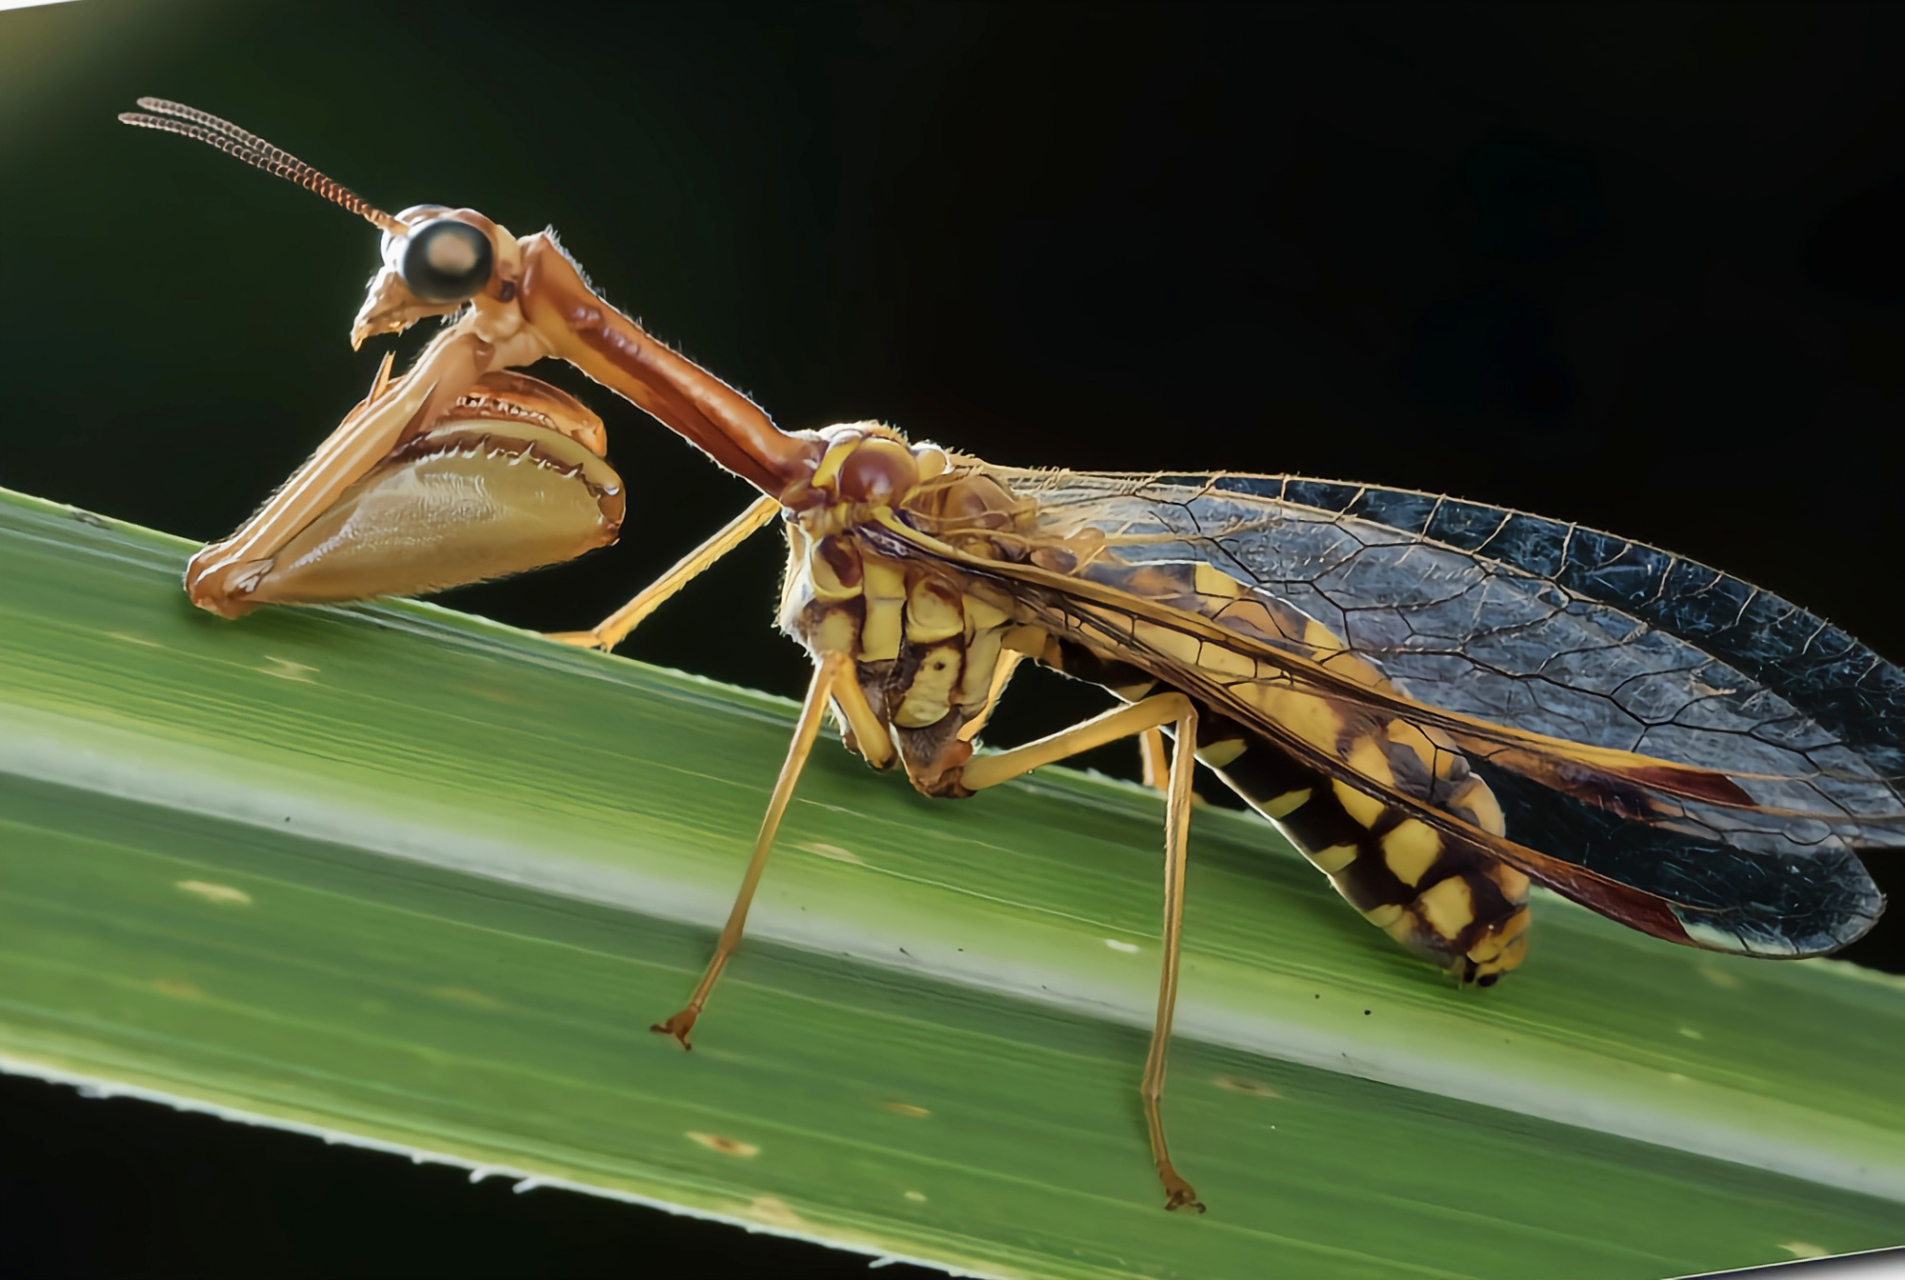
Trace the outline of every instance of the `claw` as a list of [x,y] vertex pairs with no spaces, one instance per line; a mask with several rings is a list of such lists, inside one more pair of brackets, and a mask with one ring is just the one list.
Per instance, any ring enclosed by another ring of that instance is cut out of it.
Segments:
[[1167,1195],[1166,1211],[1176,1211],[1182,1209],[1192,1210],[1199,1214],[1206,1213],[1206,1207],[1197,1197],[1193,1187],[1172,1171],[1163,1171],[1162,1178]]
[[663,1022],[652,1024],[650,1028],[651,1032],[674,1036],[685,1050],[691,1050],[692,1046],[689,1039],[689,1034],[698,1016],[698,1010],[684,1009]]

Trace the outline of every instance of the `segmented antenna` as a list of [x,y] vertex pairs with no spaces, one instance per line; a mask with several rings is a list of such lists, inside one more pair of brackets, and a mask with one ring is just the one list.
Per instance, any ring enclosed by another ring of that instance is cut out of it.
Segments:
[[128,125],[174,133],[199,140],[246,163],[290,181],[354,213],[389,233],[405,236],[410,228],[301,160],[232,123],[189,106],[153,97],[141,97],[136,102],[145,111],[120,113],[119,120]]

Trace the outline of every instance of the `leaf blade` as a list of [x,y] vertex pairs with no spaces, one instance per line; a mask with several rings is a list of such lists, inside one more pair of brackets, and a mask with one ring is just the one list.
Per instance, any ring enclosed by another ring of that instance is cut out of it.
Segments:
[[1451,990],[1360,923],[1264,827],[1238,815],[1200,812],[1193,844],[1188,961],[1168,1112],[1178,1156],[1214,1209],[1200,1224],[1159,1213],[1134,1098],[1155,962],[1157,802],[1123,787],[1061,774],[959,806],[929,804],[823,744],[794,808],[746,946],[685,1056],[643,1028],[685,996],[727,903],[785,736],[786,702],[584,653],[423,605],[265,613],[232,626],[190,611],[176,587],[180,543],[26,499],[0,499],[0,959],[0,1048],[15,1069],[125,1084],[862,1248],[998,1274],[1233,1274],[1277,1258],[1307,1274],[1664,1274],[1783,1258],[1782,1242],[1846,1249],[1898,1242],[1905,1171],[1905,1110],[1885,1085],[1905,1062],[1905,994],[1883,979],[1685,954],[1544,901],[1535,963],[1481,1001]]

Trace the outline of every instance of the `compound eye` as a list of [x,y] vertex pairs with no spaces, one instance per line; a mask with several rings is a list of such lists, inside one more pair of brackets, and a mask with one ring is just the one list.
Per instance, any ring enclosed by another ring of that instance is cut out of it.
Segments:
[[493,251],[487,236],[475,227],[460,221],[440,219],[425,223],[410,233],[399,269],[405,283],[419,299],[429,302],[458,302],[474,296],[488,284],[493,262]]

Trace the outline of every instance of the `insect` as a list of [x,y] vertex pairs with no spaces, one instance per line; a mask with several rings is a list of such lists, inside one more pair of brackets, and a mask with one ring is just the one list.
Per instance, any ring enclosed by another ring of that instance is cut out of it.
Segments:
[[[382,262],[352,329],[353,344],[439,316],[447,325],[401,376],[385,358],[369,394],[248,522],[191,558],[185,586],[196,605],[231,618],[257,607],[422,593],[569,559],[616,539],[626,501],[599,419],[569,395],[515,370],[553,356],[620,394],[760,492],[744,511],[597,627],[556,639],[611,650],[654,609],[752,533],[778,520],[789,544],[778,622],[813,657],[814,673],[736,900],[705,973],[681,1010],[654,1026],[685,1045],[736,946],[780,821],[824,719],[834,718],[849,749],[934,797],[965,797],[1105,742],[1137,737],[1165,802],[1163,956],[1157,1011],[1140,1093],[1167,1208],[1203,1208],[1170,1159],[1160,1110],[1176,987],[1194,762],[1201,762],[1281,829],[1374,925],[1463,982],[1492,985],[1527,953],[1530,883],[1540,883],[1618,922],[1671,942],[1767,958],[1823,954],[1861,937],[1884,908],[1859,852],[1897,845],[1905,755],[1905,673],[1793,604],[1709,568],[1602,533],[1498,508],[1394,489],[1255,475],[1111,475],[1001,468],[867,421],[785,432],[748,399],[650,336],[597,295],[549,232],[518,238],[474,210],[425,205],[388,215],[290,155],[215,116],[148,98],[125,122],[190,136],[316,192],[382,229]],[[1018,664],[1027,658],[1111,690],[1114,710],[1028,745],[978,756],[974,743]]]

